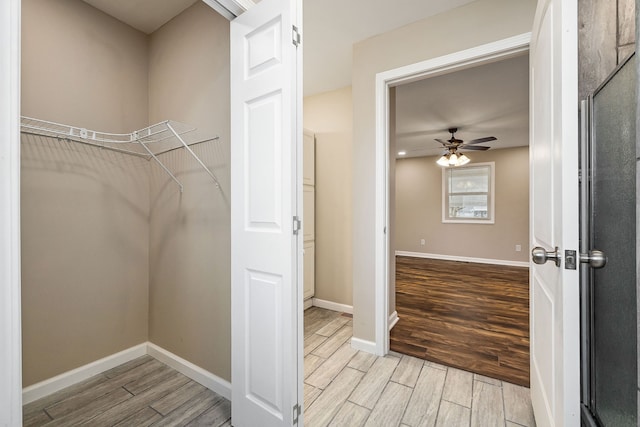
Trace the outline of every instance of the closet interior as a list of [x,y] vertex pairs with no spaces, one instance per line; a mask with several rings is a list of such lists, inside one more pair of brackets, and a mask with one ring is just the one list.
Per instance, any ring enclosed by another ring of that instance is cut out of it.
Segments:
[[22,0],[21,163],[22,306],[23,382],[26,403],[52,390],[46,386],[93,363],[145,347],[149,343],[183,359],[223,385],[231,379],[229,148],[229,21],[201,1],[186,2],[184,10],[158,28],[145,32],[134,28],[80,0]]

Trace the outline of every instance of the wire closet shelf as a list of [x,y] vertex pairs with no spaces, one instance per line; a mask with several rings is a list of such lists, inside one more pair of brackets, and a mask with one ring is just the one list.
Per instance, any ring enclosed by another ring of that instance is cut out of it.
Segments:
[[71,141],[103,149],[144,158],[148,160],[153,159],[178,185],[182,193],[183,185],[157,156],[181,148],[185,148],[215,182],[217,188],[221,188],[219,182],[215,175],[192,150],[190,146],[204,142],[220,139],[216,136],[202,139],[198,139],[197,129],[176,121],[167,120],[130,133],[121,134],[101,132],[33,118],[21,116],[21,132],[25,134],[44,136],[66,141]]

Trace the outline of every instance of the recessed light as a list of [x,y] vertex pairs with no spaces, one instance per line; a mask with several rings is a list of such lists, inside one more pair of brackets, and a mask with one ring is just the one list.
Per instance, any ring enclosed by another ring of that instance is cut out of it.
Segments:
[[399,151],[398,154],[399,156],[403,156],[406,155],[406,151]]

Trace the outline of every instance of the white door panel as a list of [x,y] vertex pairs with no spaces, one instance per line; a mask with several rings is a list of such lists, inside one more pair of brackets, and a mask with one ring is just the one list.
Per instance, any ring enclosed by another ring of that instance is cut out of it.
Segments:
[[232,139],[231,144],[232,210],[232,422],[234,426],[291,426],[297,416],[293,408],[299,402],[300,344],[298,325],[301,309],[301,289],[299,265],[301,248],[301,236],[294,234],[293,219],[299,211],[301,181],[298,152],[301,139],[298,129],[298,86],[297,82],[298,52],[292,41],[292,27],[296,13],[294,0],[264,0],[231,22],[231,111]]
[[[577,0],[540,0],[538,5],[534,22],[530,55],[530,110],[531,208],[530,221],[531,243],[533,247],[541,247],[551,253],[557,248],[561,259],[565,250],[576,250],[578,246],[578,122],[577,99]],[[563,259],[559,267],[552,260],[540,265],[532,263],[530,280],[531,350],[531,394],[537,426],[578,426],[580,422],[579,413],[579,308],[578,272],[574,269],[567,269]]]

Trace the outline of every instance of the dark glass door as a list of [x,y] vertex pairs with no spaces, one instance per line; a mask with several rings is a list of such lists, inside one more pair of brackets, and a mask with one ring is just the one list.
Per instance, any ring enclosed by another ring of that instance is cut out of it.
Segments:
[[582,323],[587,332],[582,337],[588,341],[583,346],[583,362],[585,366],[583,385],[584,412],[593,418],[587,422],[608,427],[637,427],[637,309],[636,286],[636,90],[635,55],[624,64],[593,94],[591,101],[591,126],[588,171],[583,171],[583,183],[590,186],[587,196],[590,209],[586,211],[588,226],[583,228],[589,235],[584,237],[582,252],[594,249],[604,252],[608,260],[603,268],[582,267],[582,276],[590,280],[583,282],[583,305],[588,315]]

